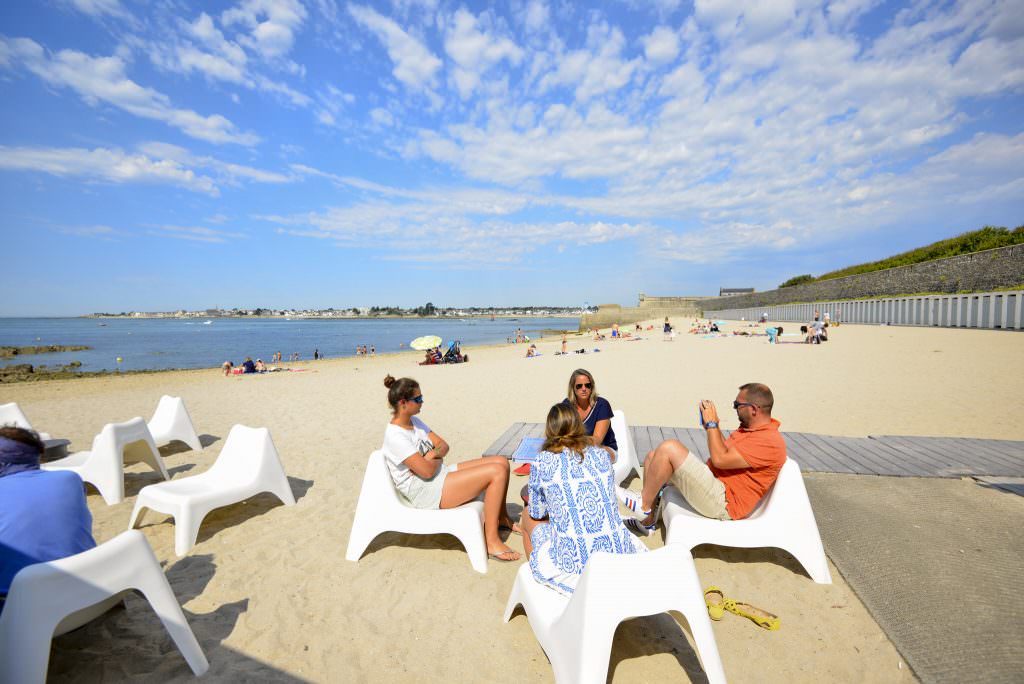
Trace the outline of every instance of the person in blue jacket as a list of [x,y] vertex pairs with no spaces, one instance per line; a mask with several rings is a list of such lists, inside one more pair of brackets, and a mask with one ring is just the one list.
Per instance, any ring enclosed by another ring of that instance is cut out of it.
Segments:
[[76,473],[69,471],[43,471],[38,464],[45,447],[35,432],[16,427],[0,426],[0,612],[16,573],[26,566],[71,556],[97,546],[92,534],[92,517],[86,503],[83,482]]
[[588,435],[592,435],[594,445],[604,447],[609,450],[614,463],[617,453],[618,447],[614,431],[611,426],[613,410],[607,399],[599,396],[593,375],[585,369],[577,369],[571,375],[568,387],[568,396],[563,402],[575,408]]

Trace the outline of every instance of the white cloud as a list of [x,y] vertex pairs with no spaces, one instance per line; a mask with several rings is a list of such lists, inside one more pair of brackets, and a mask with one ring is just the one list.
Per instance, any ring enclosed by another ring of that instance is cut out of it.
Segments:
[[197,242],[219,244],[228,242],[232,240],[248,238],[242,233],[222,231],[201,226],[186,226],[162,225],[148,232],[152,235]]
[[647,60],[652,63],[659,64],[669,62],[675,59],[679,53],[680,48],[678,34],[667,26],[658,26],[648,35],[641,38]]
[[628,84],[639,63],[638,59],[625,61],[620,57],[626,41],[621,31],[602,22],[591,25],[588,29],[587,48],[570,51],[557,57],[555,70],[547,74],[539,81],[538,88],[542,93],[551,88],[562,86],[574,88],[576,100],[583,101],[621,89]]
[[123,8],[118,0],[66,0],[73,8],[85,14],[96,17],[107,15],[122,18],[129,16],[128,12]]
[[397,80],[414,90],[429,90],[435,85],[437,73],[443,63],[420,41],[405,31],[394,21],[381,15],[371,8],[351,3],[348,8],[350,14],[359,24],[368,29],[381,41],[394,65],[392,73]]
[[477,17],[465,9],[459,9],[454,16],[445,38],[445,49],[456,65],[452,76],[460,95],[464,99],[468,98],[479,85],[482,75],[501,61],[506,60],[513,65],[520,64],[524,54],[523,50],[507,37],[498,37],[481,28]]
[[69,226],[61,227],[57,229],[60,233],[77,237],[81,237],[97,239],[105,241],[115,241],[120,232],[107,225],[88,225],[84,226]]
[[239,24],[250,30],[249,34],[241,39],[244,44],[260,53],[265,58],[270,59],[284,57],[291,49],[295,39],[295,34],[301,27],[307,15],[305,7],[296,0],[244,0],[236,6],[222,13],[221,20],[227,26]]
[[28,70],[52,86],[72,89],[90,106],[105,103],[142,118],[160,121],[181,131],[191,137],[215,143],[231,143],[254,146],[260,139],[255,134],[239,132],[227,118],[218,114],[203,116],[191,110],[174,108],[167,96],[153,89],[141,86],[127,77],[125,73],[126,64],[120,56],[95,57],[73,50],[63,50],[51,55],[41,46],[30,39],[0,37],[7,64],[16,59]]
[[63,177],[79,177],[88,180],[119,183],[134,182],[168,184],[215,196],[220,194],[212,178],[199,175],[171,159],[155,159],[142,154],[129,154],[119,149],[108,149],[13,147],[0,146],[0,169],[41,172]]
[[528,32],[539,32],[548,28],[550,19],[550,11],[546,3],[541,0],[530,0],[527,4],[523,18],[525,26]]

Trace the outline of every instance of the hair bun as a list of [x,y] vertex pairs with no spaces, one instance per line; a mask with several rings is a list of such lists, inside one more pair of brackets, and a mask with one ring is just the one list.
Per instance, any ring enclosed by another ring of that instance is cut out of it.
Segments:
[[396,379],[388,373],[384,380],[384,386],[389,389],[395,383]]

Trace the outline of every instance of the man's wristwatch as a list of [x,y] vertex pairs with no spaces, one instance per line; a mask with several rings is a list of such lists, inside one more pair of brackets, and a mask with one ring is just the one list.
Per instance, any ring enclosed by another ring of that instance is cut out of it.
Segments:
[[704,425],[704,427],[707,431],[707,429],[718,428],[718,422],[716,421],[707,421]]

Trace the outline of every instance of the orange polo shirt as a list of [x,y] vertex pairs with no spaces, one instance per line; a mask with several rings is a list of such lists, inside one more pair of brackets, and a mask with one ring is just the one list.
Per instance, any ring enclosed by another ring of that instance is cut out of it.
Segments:
[[738,469],[718,469],[709,461],[707,465],[717,479],[723,482],[725,487],[727,512],[734,521],[748,516],[775,481],[786,459],[786,444],[779,431],[780,421],[772,419],[770,423],[758,428],[750,429],[739,428],[731,433],[726,442],[726,446],[736,449],[751,467]]

